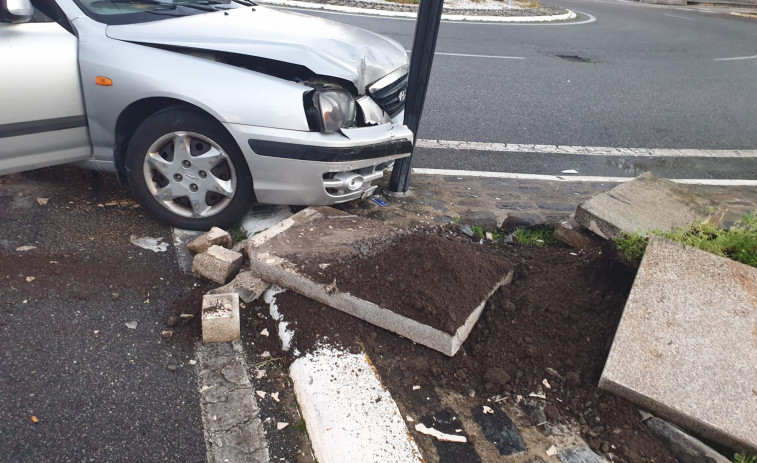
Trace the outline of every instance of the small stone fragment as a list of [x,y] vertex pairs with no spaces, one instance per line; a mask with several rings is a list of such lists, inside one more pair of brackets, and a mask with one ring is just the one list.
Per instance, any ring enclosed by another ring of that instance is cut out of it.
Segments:
[[256,394],[262,399],[264,399],[265,398],[267,393],[264,391],[256,391]]
[[511,376],[506,372],[502,369],[497,367],[492,367],[487,369],[485,373],[485,380],[495,384],[504,385],[510,382]]
[[271,398],[276,402],[280,402],[279,396],[279,392],[275,392],[270,394]]
[[167,320],[166,324],[168,327],[172,327],[176,326],[179,322],[179,318],[175,316],[170,316]]
[[283,422],[278,422],[277,425],[277,430],[282,430],[289,426],[289,423]]
[[48,204],[49,198],[37,198],[37,201],[40,206],[43,206]]
[[269,332],[266,327],[266,329],[263,329],[260,333],[260,335],[267,337],[269,336]]
[[31,421],[36,424],[37,422],[38,424],[39,420],[36,416],[32,415],[31,417]]
[[546,455],[551,456],[557,455],[558,452],[556,446],[552,445],[549,449],[546,450]]
[[137,322],[135,321],[130,321],[125,324],[127,328],[132,329],[136,329],[137,325]]
[[161,336],[165,339],[169,339],[173,336],[174,332],[170,330],[166,330],[161,332]]
[[494,414],[494,410],[490,407],[484,405],[482,408],[483,408],[483,413],[486,414]]
[[214,245],[217,245],[226,248],[230,248],[232,244],[232,239],[230,234],[223,230],[217,227],[212,227],[208,232],[196,238],[187,245],[188,250],[194,254],[199,254],[204,252]]
[[17,248],[16,249],[17,252],[23,252],[31,250],[36,249],[36,246],[33,246],[28,245],[24,246],[21,246]]
[[35,277],[31,276],[27,277],[26,276],[26,281],[30,283],[31,282],[35,280]]

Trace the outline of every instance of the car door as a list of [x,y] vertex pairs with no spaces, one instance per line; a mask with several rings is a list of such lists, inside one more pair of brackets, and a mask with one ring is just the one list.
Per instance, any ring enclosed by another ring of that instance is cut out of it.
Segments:
[[0,175],[69,162],[85,160],[90,157],[91,149],[77,61],[77,38],[58,24],[47,19],[42,15],[37,14],[31,22],[16,24],[0,21],[0,144]]

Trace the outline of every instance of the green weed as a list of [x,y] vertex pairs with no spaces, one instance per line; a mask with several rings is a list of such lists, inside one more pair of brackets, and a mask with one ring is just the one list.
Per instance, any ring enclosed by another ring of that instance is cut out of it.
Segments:
[[237,243],[244,240],[248,238],[247,231],[239,224],[228,230],[228,232],[232,238],[233,243]]
[[[757,268],[757,213],[745,213],[742,219],[726,230],[720,229],[710,223],[700,223],[678,228],[665,232],[654,230],[650,234],[662,237],[752,266]],[[639,263],[647,243],[647,239],[636,233],[616,239],[616,244],[623,255],[632,263]]]
[[554,238],[554,231],[551,227],[545,226],[526,229],[524,228],[516,230],[513,234],[514,238],[521,244],[526,245],[533,245],[542,247],[561,244],[561,242]]
[[733,458],[733,462],[736,463],[757,463],[757,456],[753,455],[748,455],[745,453],[736,453]]

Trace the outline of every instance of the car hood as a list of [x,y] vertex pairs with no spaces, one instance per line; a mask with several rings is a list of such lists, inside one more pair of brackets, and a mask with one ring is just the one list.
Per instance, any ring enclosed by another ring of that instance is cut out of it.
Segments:
[[366,87],[396,69],[407,64],[407,56],[403,47],[395,41],[369,31],[348,25],[298,13],[280,11],[258,6],[254,8],[240,8],[151,22],[108,26],[106,33],[109,38],[137,43],[235,53],[291,63],[307,67],[316,74],[334,77],[352,82],[362,95]]

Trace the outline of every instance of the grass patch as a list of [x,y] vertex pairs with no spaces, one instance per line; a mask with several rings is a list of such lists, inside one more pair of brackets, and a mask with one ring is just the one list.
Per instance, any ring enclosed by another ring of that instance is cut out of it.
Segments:
[[[659,236],[703,250],[722,257],[726,257],[753,267],[757,267],[757,213],[745,213],[742,219],[726,230],[719,229],[710,223],[694,224],[687,227],[676,228],[666,232],[655,230],[651,232],[652,235]],[[615,240],[621,253],[628,261],[637,265],[639,264],[648,240],[638,234],[629,234]],[[754,461],[745,463],[757,463]]]
[[246,240],[248,237],[247,231],[243,228],[241,224],[239,224],[227,230],[232,238],[232,242],[236,244],[241,241]]
[[304,419],[305,418],[300,418],[300,422],[296,425],[293,428],[299,431],[306,432],[307,428],[306,427],[306,423]]
[[736,453],[733,458],[733,462],[736,463],[757,463],[757,456],[753,455],[747,455],[746,453],[740,454],[742,453]]
[[551,227],[541,226],[542,227],[530,228],[528,229],[524,228],[516,230],[513,234],[514,238],[521,244],[542,247],[555,245],[559,245],[562,243],[554,237],[554,231]]

